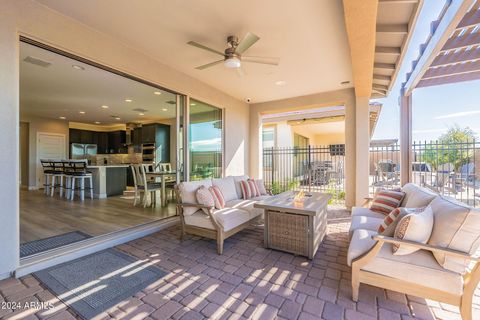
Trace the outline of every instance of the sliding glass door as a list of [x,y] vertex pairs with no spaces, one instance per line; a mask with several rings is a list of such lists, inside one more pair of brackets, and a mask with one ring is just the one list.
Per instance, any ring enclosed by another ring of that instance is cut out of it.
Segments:
[[217,178],[222,176],[223,162],[222,154],[223,148],[223,118],[222,109],[213,106],[190,98],[189,113],[189,156],[190,172],[189,180],[199,180],[209,178]]

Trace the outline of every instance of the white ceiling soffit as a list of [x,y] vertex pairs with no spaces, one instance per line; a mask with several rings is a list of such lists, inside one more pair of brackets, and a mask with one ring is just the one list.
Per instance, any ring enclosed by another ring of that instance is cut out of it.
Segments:
[[[281,99],[340,89],[352,86],[352,71],[343,12],[342,1],[330,0],[303,0],[300,5],[297,1],[283,0],[236,0],[232,1],[216,0],[150,1],[106,0],[102,1],[88,0],[82,1],[36,0],[44,5],[103,33],[107,34],[171,67],[189,75],[239,99],[251,98],[251,102],[261,102]],[[249,31],[259,36],[260,40],[245,53],[249,56],[279,57],[279,66],[244,63],[245,76],[239,77],[234,70],[228,69],[222,64],[203,70],[195,70],[197,66],[218,60],[218,56],[213,53],[187,45],[187,41],[195,41],[223,52],[226,47],[226,36],[235,35],[241,38]],[[350,81],[347,86],[340,84],[344,81]]]
[[[20,112],[22,116],[31,116],[56,119],[64,116],[66,121],[94,124],[99,121],[102,125],[111,125],[130,122],[145,123],[168,119],[176,119],[176,95],[172,93],[118,75],[29,44],[20,42]],[[192,113],[201,113],[209,110],[209,106],[197,101],[191,101]]]
[[377,16],[376,44],[375,53],[372,92],[372,98],[381,98],[388,95],[394,83],[403,60],[408,44],[413,33],[418,16],[423,4],[423,0],[379,0]]

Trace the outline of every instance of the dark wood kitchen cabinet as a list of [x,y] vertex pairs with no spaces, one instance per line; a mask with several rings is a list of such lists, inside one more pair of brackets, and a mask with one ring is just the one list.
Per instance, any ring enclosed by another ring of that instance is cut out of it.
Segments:
[[97,148],[97,153],[100,154],[107,154],[109,150],[108,145],[108,132],[96,132]]
[[108,132],[108,147],[109,153],[114,154],[123,153],[127,153],[128,151],[126,145],[126,132],[124,131],[114,131],[112,132]]

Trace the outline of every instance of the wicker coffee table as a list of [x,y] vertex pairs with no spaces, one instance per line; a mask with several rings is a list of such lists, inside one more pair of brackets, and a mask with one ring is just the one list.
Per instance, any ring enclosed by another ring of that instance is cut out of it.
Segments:
[[264,243],[266,248],[270,248],[308,257],[312,260],[316,252],[326,233],[327,225],[327,205],[331,195],[315,192],[307,193],[303,201],[293,201],[296,193],[292,191],[288,191],[277,195],[265,200],[255,203],[254,207],[263,209],[265,221],[264,238]]

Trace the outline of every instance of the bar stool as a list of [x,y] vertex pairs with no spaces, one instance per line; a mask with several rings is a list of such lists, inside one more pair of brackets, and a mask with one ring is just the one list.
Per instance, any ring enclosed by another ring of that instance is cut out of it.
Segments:
[[51,163],[50,163],[52,170],[50,174],[51,179],[50,192],[50,196],[53,197],[55,192],[55,188],[59,187],[58,188],[60,197],[63,197],[63,182],[64,178],[63,161],[55,160],[51,160]]
[[[75,194],[75,190],[79,190],[79,196],[81,201],[84,201],[85,195],[85,190],[90,190],[90,198],[93,199],[93,188],[92,173],[87,170],[87,159],[84,160],[73,160],[65,161],[64,164],[66,181],[67,199],[74,200]],[[89,187],[85,188],[85,179],[89,179]],[[80,186],[76,188],[76,182],[78,181]]]
[[51,177],[53,173],[52,162],[52,160],[48,159],[40,159],[41,164],[43,169],[44,177],[44,185],[43,183],[44,188],[44,192],[47,196],[50,192],[50,190],[51,182],[50,184]]

